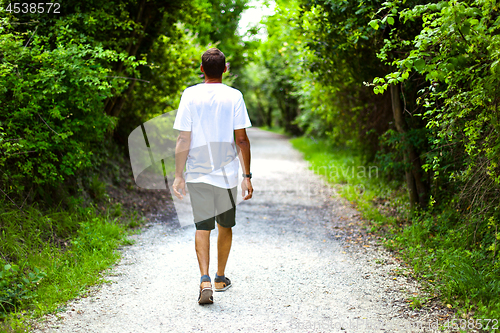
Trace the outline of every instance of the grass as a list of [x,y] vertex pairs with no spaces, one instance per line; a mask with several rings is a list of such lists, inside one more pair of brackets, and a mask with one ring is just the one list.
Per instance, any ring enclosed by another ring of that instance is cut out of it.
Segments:
[[[333,185],[334,189],[342,196],[354,204],[367,220],[371,221],[373,232],[383,227],[391,230],[398,225],[400,216],[407,214],[408,203],[399,183],[391,183],[384,181],[377,165],[367,165],[363,164],[361,156],[351,150],[330,147],[323,142],[303,137],[291,139],[292,145],[303,154],[305,159],[309,162],[311,169]],[[386,208],[397,210],[397,216],[389,216],[381,212],[375,205],[376,200],[392,205]]]
[[109,214],[97,214],[93,207],[82,208],[72,211],[50,211],[42,214],[36,207],[27,207],[23,211],[8,209],[3,204],[0,215],[0,331],[11,332],[20,332],[29,331],[31,320],[49,312],[58,311],[65,302],[83,294],[88,287],[103,281],[102,271],[112,266],[119,258],[118,246],[127,244],[127,227],[119,223]]
[[[389,246],[400,251],[405,257],[408,263],[412,266],[417,277],[439,293],[443,302],[449,307],[455,308],[461,317],[480,319],[487,319],[500,318],[500,263],[487,244],[492,243],[486,236],[486,232],[481,230],[480,221],[461,220],[446,207],[417,213],[411,225],[406,226],[400,233],[394,236]],[[473,244],[470,240],[476,234],[478,242]]]
[[[498,230],[498,222],[492,219],[486,220],[478,216],[469,215],[467,219],[455,212],[450,203],[444,202],[439,205],[433,205],[426,211],[415,211],[410,213],[406,192],[400,183],[390,183],[383,178],[376,165],[367,166],[362,163],[361,156],[352,150],[333,148],[322,142],[303,137],[290,140],[294,147],[303,153],[312,170],[330,182],[340,195],[356,205],[358,210],[369,223],[371,229],[384,237],[384,245],[402,256],[412,269],[411,275],[420,281],[431,296],[438,296],[446,307],[456,309],[458,317],[477,320],[500,319],[500,263],[498,249],[500,235],[490,230]],[[413,308],[418,309],[423,307],[430,297],[418,296],[409,299]],[[486,331],[491,331],[491,326]]]

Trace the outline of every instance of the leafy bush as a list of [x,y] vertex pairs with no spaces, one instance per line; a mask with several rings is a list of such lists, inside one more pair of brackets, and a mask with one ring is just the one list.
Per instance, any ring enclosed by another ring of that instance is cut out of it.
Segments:
[[[375,92],[381,92],[391,84],[411,84],[413,75],[425,76],[425,85],[416,100],[421,110],[417,116],[425,120],[430,148],[425,154],[426,163],[422,167],[431,173],[434,179],[434,200],[449,200],[447,190],[457,193],[456,205],[469,218],[474,218],[472,213],[482,215],[484,220],[492,217],[498,221],[500,201],[498,194],[500,190],[500,126],[498,110],[500,99],[499,85],[500,81],[500,47],[498,11],[495,3],[490,1],[441,1],[437,3],[428,3],[408,8],[401,0],[385,2],[379,12],[385,13],[384,18],[395,16],[399,25],[391,26],[391,34],[378,56],[393,67],[394,71],[382,78],[375,78]],[[418,34],[412,39],[405,39],[397,32],[405,26],[419,20],[423,22]],[[399,50],[399,56],[394,58],[389,56]],[[378,18],[371,23],[381,22]]]
[[[500,264],[495,254],[491,249],[491,245],[496,242],[487,236],[488,223],[483,223],[479,219],[471,223],[460,223],[460,215],[453,209],[443,210],[439,207],[436,211],[420,212],[411,225],[407,226],[394,236],[392,246],[396,245],[407,258],[414,269],[418,277],[430,282],[438,288],[445,302],[460,308],[465,312],[475,312],[475,318],[494,318],[500,311],[500,305],[498,301],[498,295],[500,295]],[[476,230],[477,238],[471,237]]]
[[[0,112],[0,166],[3,172],[0,176],[0,183],[13,194],[20,194],[31,190],[43,192],[44,187],[56,188],[68,178],[91,166],[93,155],[99,144],[115,125],[115,119],[102,113],[103,101],[113,94],[113,90],[119,87],[118,83],[107,78],[110,71],[99,63],[121,59],[135,66],[133,59],[127,59],[115,52],[74,43],[59,45],[54,49],[46,49],[45,38],[34,35],[28,46],[22,35],[6,32],[7,28],[3,26],[0,30],[0,89],[0,98],[2,105]],[[8,22],[2,22],[9,28]]]

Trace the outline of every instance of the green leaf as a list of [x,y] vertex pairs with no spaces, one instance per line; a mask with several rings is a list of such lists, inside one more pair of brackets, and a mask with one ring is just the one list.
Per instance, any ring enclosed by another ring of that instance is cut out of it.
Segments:
[[403,62],[404,67],[409,68],[407,69],[411,69],[413,66],[413,61],[410,59],[407,60]]
[[394,25],[395,22],[393,17],[389,16],[388,18],[387,16],[387,21],[389,25]]
[[373,20],[369,22],[369,24],[374,30],[378,30],[379,26],[379,20],[377,19],[375,20]]
[[413,64],[414,66],[417,71],[422,72],[425,68],[426,64],[424,59],[418,59],[413,62]]

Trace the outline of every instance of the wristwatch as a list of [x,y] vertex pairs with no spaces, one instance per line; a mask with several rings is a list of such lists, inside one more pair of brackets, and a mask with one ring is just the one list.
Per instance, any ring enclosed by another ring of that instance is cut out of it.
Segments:
[[243,178],[247,178],[251,179],[252,177],[252,173],[248,173],[250,174],[242,174]]

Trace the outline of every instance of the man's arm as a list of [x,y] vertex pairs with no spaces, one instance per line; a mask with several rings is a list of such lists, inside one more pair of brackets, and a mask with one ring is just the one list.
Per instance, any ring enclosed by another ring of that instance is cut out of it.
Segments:
[[[243,174],[250,174],[250,165],[251,157],[250,146],[250,142],[248,137],[246,133],[246,129],[238,129],[234,131],[236,145],[240,148],[239,156],[241,165],[243,170]],[[250,178],[244,178],[242,182],[242,195],[244,200],[247,200],[251,198],[253,193],[253,189],[252,184]],[[247,193],[245,196],[245,191]]]
[[191,139],[191,131],[181,131],[177,139],[175,151],[175,165],[176,169],[174,182],[172,186],[174,193],[181,200],[183,197],[179,191],[182,191],[182,195],[186,195],[185,188],[185,181],[183,177],[183,173],[185,166],[190,147]]

